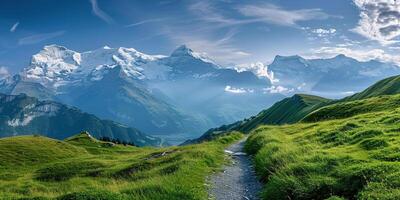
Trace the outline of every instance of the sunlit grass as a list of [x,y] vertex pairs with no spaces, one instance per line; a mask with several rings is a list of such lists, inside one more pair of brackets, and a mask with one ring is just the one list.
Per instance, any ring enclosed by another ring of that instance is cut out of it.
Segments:
[[159,149],[155,148],[141,148],[111,144],[92,139],[84,135],[68,139],[64,142],[36,136],[29,136],[0,139],[0,199],[134,199],[207,199],[206,177],[213,171],[219,168],[224,162],[223,148],[242,137],[240,133],[234,133],[206,143],[181,147],[172,147]]
[[265,184],[262,195],[265,199],[375,199],[400,199],[400,109],[398,108],[399,96],[387,97],[389,96],[337,105],[333,105],[321,110],[321,112],[312,114],[312,121],[331,119],[327,121],[312,123],[300,123],[292,125],[276,126],[262,126],[254,130],[246,145],[246,150],[254,156],[254,163],[257,172]]

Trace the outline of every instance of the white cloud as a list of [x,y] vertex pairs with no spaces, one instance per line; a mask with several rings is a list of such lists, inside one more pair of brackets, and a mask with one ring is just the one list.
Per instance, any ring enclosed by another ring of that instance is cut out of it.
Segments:
[[95,15],[104,21],[109,24],[113,24],[114,22],[114,21],[109,15],[99,8],[97,0],[90,0],[90,2],[92,6],[92,11],[94,15]]
[[319,37],[323,37],[335,35],[337,31],[336,29],[332,28],[328,29],[318,28],[319,29],[315,29],[311,30],[311,32],[319,36]]
[[396,39],[400,34],[400,4],[395,0],[353,0],[355,4],[360,10],[360,19],[358,23],[358,26],[353,29],[353,31],[371,40],[377,41],[384,45],[389,45],[398,42]]
[[381,49],[353,49],[345,47],[321,47],[321,48],[314,50],[313,51],[314,56],[321,57],[330,57],[335,56],[339,54],[343,54],[349,57],[351,57],[361,61],[378,60],[384,62],[389,62],[394,63],[398,65],[400,65],[400,55],[393,55],[386,52],[385,50]]
[[285,94],[287,93],[294,92],[294,89],[290,89],[282,86],[272,86],[270,87],[262,89],[264,90],[264,93],[274,93],[272,94],[277,93]]
[[155,19],[150,19],[144,20],[134,23],[124,26],[126,27],[133,27],[149,23],[152,23],[164,21],[167,19],[165,18],[153,18]]
[[29,36],[22,38],[19,39],[18,42],[19,45],[26,45],[38,43],[49,39],[63,35],[66,32],[64,31],[55,31],[57,32],[45,33],[41,34],[37,34]]
[[249,93],[253,93],[254,91],[253,89],[237,88],[233,87],[228,85],[229,86],[226,86],[224,90],[226,91],[224,92],[227,92],[237,94]]
[[8,69],[6,67],[0,66],[0,79],[1,79],[10,75]]
[[10,29],[10,32],[15,32],[19,24],[19,22],[17,22],[14,24],[13,25]]
[[250,71],[260,77],[264,77],[268,79],[269,79],[272,84],[279,82],[279,80],[277,79],[275,79],[274,74],[272,71],[268,71],[268,66],[260,62],[255,62],[257,63],[243,64],[238,65],[234,68],[239,72],[246,71]]
[[263,5],[245,5],[238,8],[239,12],[244,15],[252,18],[257,21],[285,26],[296,26],[298,22],[302,21],[328,19],[331,16],[327,14],[320,9],[310,9],[290,10],[286,10],[282,8],[272,4],[265,4]]

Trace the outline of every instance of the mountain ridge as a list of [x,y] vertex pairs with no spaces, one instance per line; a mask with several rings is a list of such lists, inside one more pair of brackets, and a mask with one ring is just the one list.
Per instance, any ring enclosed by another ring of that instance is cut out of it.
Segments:
[[6,137],[20,135],[40,134],[46,136],[57,139],[63,139],[68,137],[72,134],[84,131],[90,131],[96,138],[105,137],[118,139],[123,141],[132,142],[136,145],[141,146],[151,145],[158,146],[163,142],[158,138],[148,136],[137,130],[109,120],[102,120],[93,115],[82,112],[75,107],[71,107],[54,101],[41,101],[36,98],[28,96],[24,94],[16,95],[10,95],[0,94],[0,128],[1,132],[0,137]]

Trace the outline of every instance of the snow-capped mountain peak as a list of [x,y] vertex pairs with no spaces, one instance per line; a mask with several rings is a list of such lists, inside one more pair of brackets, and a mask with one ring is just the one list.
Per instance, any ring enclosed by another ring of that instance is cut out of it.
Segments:
[[306,63],[307,61],[307,60],[298,55],[288,56],[284,56],[278,55],[276,56],[275,57],[273,63],[288,62],[295,62]]
[[43,83],[44,85],[48,85],[56,81],[58,81],[67,77],[78,69],[81,62],[81,54],[77,52],[68,49],[62,46],[54,45],[50,45],[44,47],[39,53],[32,56],[31,62],[29,66],[22,71],[22,76],[29,80],[32,80]]
[[192,57],[196,59],[202,60],[204,62],[210,63],[215,65],[218,66],[215,62],[204,53],[202,53],[196,52],[189,48],[185,45],[182,45],[173,51],[170,57],[175,58],[179,58]]
[[116,66],[121,66],[123,72],[128,76],[140,79],[144,79],[144,72],[146,67],[142,67],[151,62],[156,62],[166,56],[158,55],[148,55],[140,52],[135,49],[122,47],[114,48],[107,46],[97,49],[80,53],[58,45],[50,45],[44,47],[40,52],[32,56],[31,64],[20,74],[27,80],[40,83],[45,86],[56,90],[59,87],[72,82],[80,82],[86,79],[93,80],[101,80],[103,73],[107,73],[107,68],[113,68]]

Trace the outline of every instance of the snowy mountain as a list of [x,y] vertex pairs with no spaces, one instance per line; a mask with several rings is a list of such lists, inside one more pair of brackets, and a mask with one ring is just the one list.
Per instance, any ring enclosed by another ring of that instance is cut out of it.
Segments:
[[[191,135],[196,135],[211,127],[224,123],[229,123],[256,113],[260,109],[271,104],[275,100],[283,97],[278,94],[264,94],[262,89],[271,85],[267,79],[259,78],[253,72],[222,68],[213,61],[200,53],[195,52],[184,45],[179,47],[168,56],[152,55],[144,54],[132,48],[114,48],[106,47],[81,53],[56,45],[45,46],[38,54],[33,55],[30,65],[19,74],[8,78],[0,82],[0,92],[11,94],[25,93],[32,96],[47,100],[56,100],[79,108],[86,112],[92,113],[102,118],[115,120],[121,123],[138,128],[147,133],[160,135],[165,134],[187,133]],[[249,104],[245,107],[237,105]]]
[[388,76],[396,75],[400,73],[400,67],[393,64],[384,63],[373,60],[366,62],[360,62],[355,59],[341,55],[327,59],[305,59],[297,55],[295,56],[276,56],[273,62],[267,68],[274,74],[274,78],[278,80],[274,85],[286,88],[294,93],[297,92],[304,92],[313,93],[329,97],[342,97],[352,92],[360,91],[377,81]]
[[309,92],[329,97],[338,97],[346,95],[352,91],[360,91],[377,80],[399,73],[399,67],[375,61],[363,62],[341,55],[330,59],[305,59],[299,56],[277,56],[269,66],[258,63],[248,66],[228,68],[219,65],[203,54],[194,51],[184,45],[177,48],[168,56],[144,54],[132,48],[115,48],[105,47],[91,51],[79,52],[55,45],[46,46],[38,53],[32,56],[31,63],[19,74],[0,79],[0,93],[15,94],[25,93],[43,100],[56,100],[76,107],[105,119],[111,119],[126,125],[135,127],[147,133],[158,135],[173,135],[196,136],[209,128],[233,122],[253,115],[266,107],[292,93],[301,92]]

